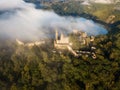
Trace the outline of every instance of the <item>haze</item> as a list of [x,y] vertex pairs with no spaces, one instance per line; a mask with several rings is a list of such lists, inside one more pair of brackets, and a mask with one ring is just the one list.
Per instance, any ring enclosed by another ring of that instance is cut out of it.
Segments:
[[45,38],[50,38],[54,37],[54,33],[55,29],[57,29],[61,32],[67,34],[71,32],[75,29],[84,31],[91,35],[107,34],[105,33],[107,33],[106,29],[105,29],[101,26],[95,23],[91,20],[88,20],[84,18],[65,17],[60,16],[55,13],[55,12],[51,10],[52,11],[45,11],[40,9],[36,9],[34,5],[32,4],[27,3],[21,0],[0,0],[0,35],[4,37],[9,37],[14,39],[19,38],[17,39],[30,40],[37,40]]

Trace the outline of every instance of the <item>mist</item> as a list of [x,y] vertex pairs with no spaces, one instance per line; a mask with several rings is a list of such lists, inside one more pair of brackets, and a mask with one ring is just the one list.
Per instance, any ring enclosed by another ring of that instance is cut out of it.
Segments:
[[80,30],[86,32],[90,35],[94,35],[105,34],[107,33],[107,30],[101,26],[102,25],[97,24],[91,20],[88,20],[84,18],[65,17],[60,16],[55,13],[55,12],[51,10],[52,11],[47,11],[40,9],[36,9],[34,4],[27,3],[22,0],[0,0],[0,36],[4,37],[8,37],[14,39],[19,38],[17,39],[28,40],[37,40],[46,38],[50,38],[54,37],[54,33],[55,29],[62,33],[67,34],[71,32],[75,29]]

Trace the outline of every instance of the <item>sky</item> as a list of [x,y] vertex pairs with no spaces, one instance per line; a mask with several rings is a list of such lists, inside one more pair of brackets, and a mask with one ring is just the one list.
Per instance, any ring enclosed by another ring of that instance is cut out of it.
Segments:
[[84,18],[78,18],[61,16],[57,15],[54,11],[50,10],[50,11],[40,9],[36,9],[34,4],[24,2],[23,0],[0,0],[0,36],[7,37],[15,39],[30,40],[37,40],[47,38],[52,38],[54,37],[54,33],[56,29],[61,33],[67,34],[72,32],[75,29],[80,30],[86,32],[90,35],[94,35],[105,34],[107,33],[106,29],[92,21],[93,20],[88,20]]

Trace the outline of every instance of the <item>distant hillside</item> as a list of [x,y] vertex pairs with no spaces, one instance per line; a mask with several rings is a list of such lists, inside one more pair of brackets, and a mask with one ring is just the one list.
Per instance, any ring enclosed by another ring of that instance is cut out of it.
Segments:
[[119,16],[120,10],[120,6],[117,4],[118,5],[114,4],[116,5],[112,4],[103,4],[93,3],[90,5],[82,5],[81,3],[75,2],[70,2],[68,3],[61,3],[53,4],[52,6],[52,10],[53,8],[55,12],[61,15],[69,15],[76,16],[80,16],[88,18],[92,18],[90,19],[95,18],[101,20],[106,21],[107,19],[110,15],[114,15],[116,16],[115,21],[116,21],[120,20],[120,14]]
[[114,3],[120,2],[120,0],[89,0],[90,2],[99,3],[109,4]]
[[26,0],[24,1],[31,2],[41,2],[39,3],[50,2],[50,3],[53,2],[51,3],[58,2],[63,2],[76,1],[85,2],[96,3],[100,3],[107,4],[116,3],[120,2],[120,0]]

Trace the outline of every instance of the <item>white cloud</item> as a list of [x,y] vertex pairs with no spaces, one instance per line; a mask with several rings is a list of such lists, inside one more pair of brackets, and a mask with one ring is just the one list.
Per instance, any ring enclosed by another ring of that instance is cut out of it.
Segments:
[[72,31],[73,29],[77,29],[85,31],[90,34],[98,35],[99,34],[104,34],[108,32],[103,28],[93,22],[89,20],[87,20],[83,18],[64,17],[62,17],[56,14],[52,11],[44,11],[39,9],[35,9],[34,5],[32,4],[25,3],[24,1],[20,0],[0,0],[0,11],[6,11],[1,13],[3,14],[0,15],[0,34],[3,36],[8,36],[12,38],[27,39],[32,40],[36,40],[41,38],[52,37],[54,36],[53,33],[56,27],[57,28],[62,32],[67,33],[68,33]]

